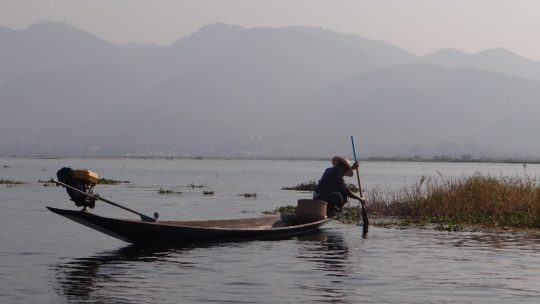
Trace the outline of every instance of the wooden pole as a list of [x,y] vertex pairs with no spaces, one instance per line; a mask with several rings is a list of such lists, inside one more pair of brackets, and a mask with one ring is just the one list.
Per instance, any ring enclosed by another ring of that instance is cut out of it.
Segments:
[[[366,236],[368,231],[369,221],[367,214],[367,211],[363,202],[361,202],[363,226],[363,236]],[[360,197],[363,197],[361,185],[359,172],[358,168],[355,169],[356,173]],[[351,141],[353,152],[354,162],[357,163],[356,150],[355,145],[354,138],[355,137],[351,136]]]

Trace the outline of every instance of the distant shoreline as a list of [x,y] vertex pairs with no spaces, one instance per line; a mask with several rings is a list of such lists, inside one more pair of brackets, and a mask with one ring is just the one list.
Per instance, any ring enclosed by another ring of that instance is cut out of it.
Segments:
[[[0,158],[18,158],[41,159],[67,159],[72,158],[93,159],[148,159],[181,160],[268,160],[291,161],[327,161],[331,157],[245,157],[193,156],[175,156],[153,155],[128,155],[120,156],[116,155],[84,156],[71,155],[65,156],[35,155],[0,155]],[[429,163],[484,163],[529,164],[540,164],[540,159],[506,158],[468,158],[468,159],[448,157],[435,157],[431,158],[415,157],[367,157],[357,159],[361,162],[406,162]]]

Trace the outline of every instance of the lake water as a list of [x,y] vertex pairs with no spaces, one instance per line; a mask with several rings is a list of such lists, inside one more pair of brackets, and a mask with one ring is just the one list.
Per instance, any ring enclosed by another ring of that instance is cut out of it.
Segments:
[[[0,303],[348,303],[540,303],[540,239],[538,235],[468,232],[447,232],[413,229],[404,230],[370,227],[368,238],[362,238],[360,226],[330,223],[321,233],[276,241],[253,241],[167,249],[137,248],[49,212],[44,206],[75,209],[62,188],[46,187],[37,181],[51,179],[60,167],[88,168],[107,178],[131,182],[113,186],[97,185],[97,192],[104,197],[150,215],[159,210],[161,220],[253,217],[282,205],[295,204],[297,199],[310,197],[310,193],[280,190],[284,187],[318,179],[330,162],[312,161],[170,160],[160,159],[56,159],[0,158],[0,179],[24,181],[23,185],[12,186],[0,185]],[[363,187],[368,191],[376,187],[388,191],[415,183],[422,175],[452,177],[478,172],[495,175],[540,176],[540,166],[512,164],[405,163],[368,162],[360,164]],[[99,202],[92,212],[112,217],[135,218],[131,214]],[[182,191],[182,195],[158,195],[159,188]],[[244,198],[242,193],[257,193],[257,198]],[[213,196],[203,195],[203,190],[215,191]],[[193,183],[207,188],[183,187]]]

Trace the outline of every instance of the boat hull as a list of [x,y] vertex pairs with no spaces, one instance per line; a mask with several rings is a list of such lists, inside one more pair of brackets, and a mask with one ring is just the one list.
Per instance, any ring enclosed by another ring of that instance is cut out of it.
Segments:
[[311,222],[299,222],[293,219],[287,219],[278,215],[247,219],[218,220],[208,221],[160,221],[155,223],[136,220],[117,219],[104,217],[84,211],[74,210],[69,210],[47,207],[51,211],[96,230],[129,243],[138,244],[176,244],[206,242],[233,241],[260,239],[282,238],[314,232],[329,221],[328,219]]

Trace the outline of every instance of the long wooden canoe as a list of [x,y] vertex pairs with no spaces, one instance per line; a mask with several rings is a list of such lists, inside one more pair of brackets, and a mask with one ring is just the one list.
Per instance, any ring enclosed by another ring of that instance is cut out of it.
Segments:
[[140,244],[177,244],[203,242],[232,241],[259,239],[281,238],[315,232],[330,219],[308,222],[303,222],[291,217],[283,217],[278,215],[255,218],[220,220],[192,221],[166,221],[148,222],[137,220],[117,219],[99,216],[86,211],[74,210],[69,210],[47,207],[51,211],[106,234],[129,243]]

